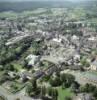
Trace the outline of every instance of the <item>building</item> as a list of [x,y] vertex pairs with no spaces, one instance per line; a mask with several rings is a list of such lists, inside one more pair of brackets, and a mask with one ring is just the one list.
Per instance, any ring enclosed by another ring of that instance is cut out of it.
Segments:
[[39,56],[34,55],[30,54],[30,55],[26,57],[27,62],[28,60],[28,65],[30,66],[34,66],[39,60]]
[[53,42],[60,43],[62,42],[62,39],[60,38],[53,38]]
[[31,80],[33,77],[32,73],[31,73],[27,71],[21,71],[19,74],[21,80],[23,81],[24,80],[28,80],[26,79]]

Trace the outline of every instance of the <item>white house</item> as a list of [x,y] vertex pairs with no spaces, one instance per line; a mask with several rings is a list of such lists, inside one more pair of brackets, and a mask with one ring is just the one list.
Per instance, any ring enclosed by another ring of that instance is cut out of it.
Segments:
[[34,55],[30,54],[30,55],[26,57],[27,62],[28,60],[28,65],[32,65],[32,66],[36,64],[39,60],[39,56]]
[[60,38],[53,38],[53,40],[52,41],[57,43],[61,43],[62,41],[62,39]]

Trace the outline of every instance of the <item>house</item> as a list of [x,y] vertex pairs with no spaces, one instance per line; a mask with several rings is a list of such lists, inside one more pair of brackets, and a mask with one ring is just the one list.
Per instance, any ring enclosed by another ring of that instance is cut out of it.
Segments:
[[75,35],[73,35],[72,38],[74,40],[79,40],[79,37]]
[[87,39],[90,41],[95,41],[97,39],[95,37],[91,37]]
[[91,63],[90,69],[93,70],[95,70],[96,72],[97,68],[97,60],[95,60],[95,61]]
[[76,60],[80,61],[80,54],[75,53],[74,57],[73,58],[76,62]]
[[36,71],[33,75],[33,77],[38,78],[42,77],[44,74],[44,72],[40,70],[38,71]]
[[82,68],[81,65],[71,65],[73,66],[68,66],[68,69],[73,70],[80,70]]
[[53,66],[49,68],[45,71],[46,76],[47,75],[51,75],[58,70],[57,66]]
[[60,43],[62,42],[62,39],[60,38],[53,38],[53,42]]
[[26,57],[27,62],[28,60],[28,65],[31,66],[35,65],[39,60],[39,56],[34,55],[30,54],[30,55]]
[[22,81],[27,79],[30,80],[31,80],[33,76],[32,73],[31,73],[27,71],[21,71],[19,74],[20,78]]

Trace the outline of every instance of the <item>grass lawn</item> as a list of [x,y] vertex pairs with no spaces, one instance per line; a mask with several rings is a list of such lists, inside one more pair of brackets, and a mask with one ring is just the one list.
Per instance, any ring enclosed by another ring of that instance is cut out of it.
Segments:
[[25,87],[25,84],[21,84],[16,82],[13,82],[10,89],[8,90],[12,93],[15,93],[21,90]]
[[15,62],[16,63],[12,63],[17,70],[20,71],[22,68],[23,67],[19,64]]
[[0,71],[0,76],[1,78],[4,73],[5,73],[5,69],[4,71]]
[[58,89],[59,97],[58,95],[58,100],[66,100],[64,98],[67,96],[72,97],[74,94],[69,90],[71,89],[62,89],[60,86]]

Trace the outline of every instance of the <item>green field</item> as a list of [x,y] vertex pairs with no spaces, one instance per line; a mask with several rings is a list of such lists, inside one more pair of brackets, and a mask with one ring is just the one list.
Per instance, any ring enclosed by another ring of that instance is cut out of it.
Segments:
[[62,87],[59,87],[58,89],[59,97],[58,95],[58,100],[66,100],[63,98],[68,97],[72,97],[74,94],[69,90],[71,89],[62,89]]
[[22,69],[22,66],[19,64],[15,62],[16,63],[12,63],[12,64],[15,68],[16,69],[19,71]]

